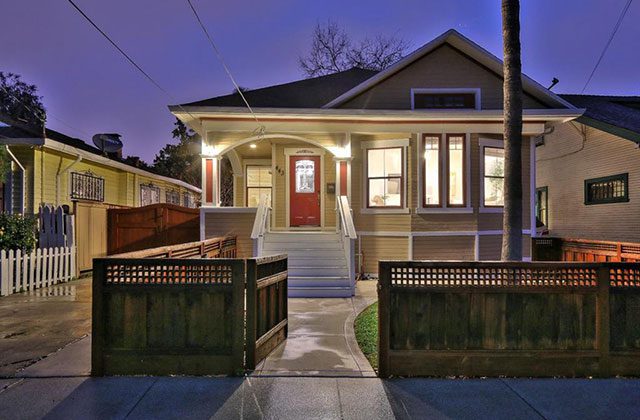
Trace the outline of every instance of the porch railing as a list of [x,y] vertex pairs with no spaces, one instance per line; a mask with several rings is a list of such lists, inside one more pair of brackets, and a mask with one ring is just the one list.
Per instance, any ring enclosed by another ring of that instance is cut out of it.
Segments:
[[139,251],[134,251],[110,256],[110,258],[128,258],[132,259],[151,258],[235,258],[237,253],[237,240],[236,236],[226,236],[208,239],[203,241],[198,241],[174,245],[158,247]]
[[350,277],[352,288],[355,284],[355,240],[357,239],[357,235],[353,220],[352,210],[349,203],[347,196],[340,196],[337,202],[337,224],[336,228],[340,236],[347,264],[348,272]]
[[252,231],[251,238],[254,242],[254,256],[262,256],[263,251],[264,235],[270,231],[271,208],[268,202],[268,199],[266,195],[262,195],[260,201],[256,214]]

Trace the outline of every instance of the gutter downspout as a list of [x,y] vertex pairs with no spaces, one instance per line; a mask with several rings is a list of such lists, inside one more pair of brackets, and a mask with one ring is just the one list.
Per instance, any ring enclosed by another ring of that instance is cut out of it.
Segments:
[[80,162],[81,162],[83,158],[79,155],[77,155],[76,160],[63,169],[58,171],[56,175],[56,206],[60,205],[60,180],[62,175],[67,172],[74,166]]
[[13,154],[8,145],[5,145],[5,148],[8,153],[12,159],[19,167],[22,173],[22,189],[21,193],[22,197],[21,209],[21,213],[24,213],[25,209],[25,202],[24,204],[25,196],[25,190],[26,174],[26,170],[25,168],[20,162],[14,154]]

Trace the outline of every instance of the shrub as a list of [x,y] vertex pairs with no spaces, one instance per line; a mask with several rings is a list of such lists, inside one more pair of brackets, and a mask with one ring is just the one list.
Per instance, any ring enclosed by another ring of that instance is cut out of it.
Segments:
[[22,250],[26,252],[30,252],[35,248],[36,242],[36,221],[34,217],[24,216],[17,214],[0,213],[0,249],[5,250]]

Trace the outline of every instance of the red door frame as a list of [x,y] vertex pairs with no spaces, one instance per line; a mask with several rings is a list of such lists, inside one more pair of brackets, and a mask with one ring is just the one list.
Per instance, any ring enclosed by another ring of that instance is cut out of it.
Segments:
[[[301,227],[305,226],[312,227],[321,227],[322,223],[321,204],[323,198],[321,189],[322,165],[321,155],[290,155],[288,164],[289,172],[289,227]],[[310,160],[314,162],[314,184],[313,192],[309,193],[296,193],[296,180],[295,163],[301,160]]]

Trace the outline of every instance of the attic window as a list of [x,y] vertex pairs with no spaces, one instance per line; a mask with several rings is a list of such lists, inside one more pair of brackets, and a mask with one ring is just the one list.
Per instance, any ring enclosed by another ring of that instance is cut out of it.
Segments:
[[411,93],[412,109],[480,109],[480,89],[412,89]]

